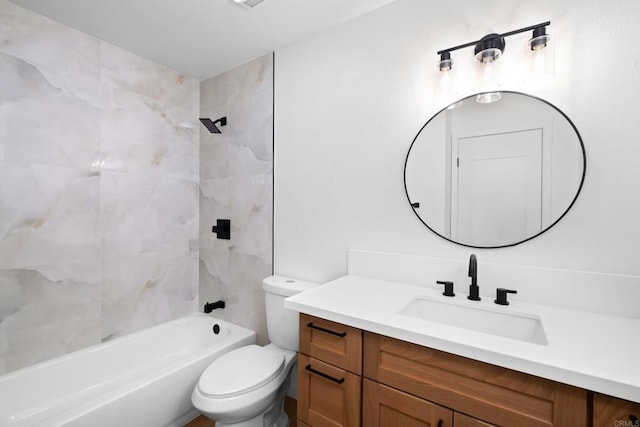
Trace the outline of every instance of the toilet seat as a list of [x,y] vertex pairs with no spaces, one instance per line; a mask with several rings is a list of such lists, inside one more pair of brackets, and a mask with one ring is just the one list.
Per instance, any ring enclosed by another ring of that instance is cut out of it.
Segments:
[[209,366],[200,377],[197,387],[202,395],[211,398],[227,398],[245,394],[261,387],[276,378],[283,370],[285,366],[285,358],[283,354],[270,349],[256,345],[249,345],[232,351],[220,357]]

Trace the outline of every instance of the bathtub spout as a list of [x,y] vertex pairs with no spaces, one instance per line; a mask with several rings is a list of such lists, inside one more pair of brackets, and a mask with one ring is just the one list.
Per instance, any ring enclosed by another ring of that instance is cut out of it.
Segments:
[[224,309],[225,307],[225,302],[222,300],[211,303],[207,302],[204,306],[204,313],[211,313],[213,310],[218,309]]

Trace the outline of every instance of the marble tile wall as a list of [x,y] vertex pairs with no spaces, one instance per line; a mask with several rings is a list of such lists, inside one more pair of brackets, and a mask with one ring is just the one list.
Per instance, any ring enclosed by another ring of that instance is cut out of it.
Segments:
[[[0,0],[0,374],[196,311],[198,307],[198,214],[199,136],[197,122],[199,107],[199,82],[7,2]],[[252,218],[254,206],[242,206],[248,211],[242,221]],[[245,238],[238,243],[246,247],[252,243]]]
[[[266,55],[249,63],[202,82],[200,86],[200,115],[215,120],[226,115],[228,125],[222,128],[222,134],[211,134],[203,126],[200,130],[200,303],[224,299],[227,304],[226,309],[215,311],[214,315],[255,330],[259,344],[268,343],[266,324],[262,279],[272,273],[273,137],[273,55]],[[231,240],[218,240],[211,230],[217,218],[229,218],[231,222]]]

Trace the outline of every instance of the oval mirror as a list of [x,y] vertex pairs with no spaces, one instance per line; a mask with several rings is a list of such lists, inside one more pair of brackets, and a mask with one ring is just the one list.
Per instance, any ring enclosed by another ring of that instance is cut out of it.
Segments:
[[520,93],[503,91],[498,93],[481,93],[463,99],[440,111],[421,128],[410,146],[405,163],[404,178],[407,197],[418,218],[431,230],[445,239],[465,246],[481,248],[496,248],[516,245],[539,235],[553,226],[569,211],[581,189],[586,171],[586,157],[583,142],[575,126],[563,112],[544,100]]

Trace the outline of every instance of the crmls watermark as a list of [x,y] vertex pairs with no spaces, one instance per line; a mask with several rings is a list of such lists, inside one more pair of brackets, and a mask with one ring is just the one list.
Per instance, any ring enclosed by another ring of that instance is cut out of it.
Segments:
[[640,420],[636,419],[637,420],[615,420],[613,424],[614,427],[640,427]]

